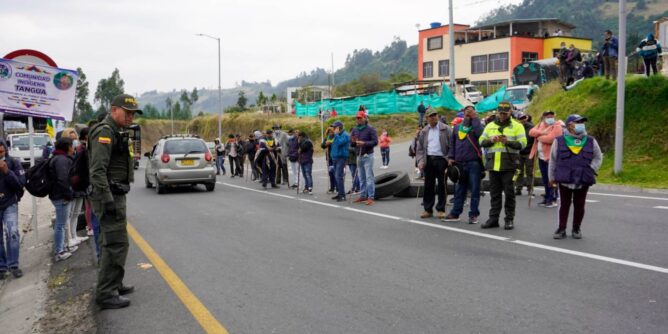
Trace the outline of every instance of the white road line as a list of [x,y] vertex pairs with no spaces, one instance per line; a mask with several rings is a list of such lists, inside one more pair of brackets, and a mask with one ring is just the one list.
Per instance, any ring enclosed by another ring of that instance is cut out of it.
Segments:
[[630,261],[624,260],[588,253],[570,250],[562,248],[549,246],[536,243],[529,242],[518,240],[514,240],[510,242],[527,246],[566,254],[588,258],[606,262],[620,264],[632,267],[664,273],[668,274],[668,268],[659,267]]
[[659,209],[664,209],[668,210],[668,206],[656,206],[652,208]]
[[585,201],[588,203],[598,203],[601,201],[595,200],[589,200],[589,199]]
[[[275,196],[293,199],[298,199],[305,202],[335,208],[343,208],[349,211],[391,219],[403,221],[409,223],[426,226],[474,236],[536,248],[600,261],[618,264],[636,268],[668,274],[668,268],[666,268],[620,259],[572,250],[519,240],[514,240],[507,237],[498,236],[486,233],[478,232],[420,221],[412,219],[408,219],[379,213],[343,206],[307,199],[294,197],[250,188],[226,183],[216,182],[232,187]],[[657,208],[663,208],[668,209],[668,207],[654,207]]]
[[[668,201],[668,197],[654,197],[644,196],[630,195],[616,194],[602,193],[592,192],[588,192],[588,195],[596,195],[600,196],[617,197],[625,198],[644,199],[653,200]],[[534,189],[544,190],[544,187],[535,187]]]

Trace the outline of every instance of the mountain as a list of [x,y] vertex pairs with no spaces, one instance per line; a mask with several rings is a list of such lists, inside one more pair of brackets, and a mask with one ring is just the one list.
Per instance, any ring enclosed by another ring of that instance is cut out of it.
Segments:
[[[409,46],[405,41],[395,37],[391,44],[380,51],[374,51],[367,49],[355,50],[347,56],[344,66],[334,73],[334,84],[339,85],[344,84],[358,78],[363,74],[372,73],[379,73],[382,80],[388,80],[391,74],[406,73],[417,77],[417,45]],[[222,102],[223,108],[236,104],[239,92],[243,90],[248,101],[248,105],[254,104],[260,91],[268,97],[275,93],[278,97],[284,97],[288,87],[300,87],[308,85],[330,85],[330,73],[321,67],[308,72],[303,72],[291,79],[280,82],[274,86],[269,82],[250,82],[242,81],[238,87],[222,89]],[[218,113],[218,90],[198,88],[199,101],[192,106],[195,114],[201,111],[208,113]],[[175,102],[180,98],[181,91],[174,90],[170,92],[149,91],[139,95],[139,101],[141,105],[151,104],[161,110],[165,109],[165,101],[168,96]]]
[[[604,0],[524,0],[521,4],[502,6],[484,15],[476,24],[487,24],[518,19],[545,18],[556,18],[574,24],[577,28],[574,32],[575,36],[593,39],[594,48],[598,49],[601,45],[603,32],[609,28],[617,36],[618,24],[618,1]],[[627,50],[629,54],[647,34],[653,31],[652,22],[661,17],[668,16],[668,0],[628,0],[627,5]]]

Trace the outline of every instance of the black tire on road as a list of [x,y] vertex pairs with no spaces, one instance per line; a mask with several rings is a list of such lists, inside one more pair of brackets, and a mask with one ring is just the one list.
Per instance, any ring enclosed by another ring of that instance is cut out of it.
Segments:
[[166,191],[166,186],[160,183],[158,180],[157,175],[156,178],[156,182],[155,187],[157,195],[158,194],[164,194]]
[[148,178],[148,175],[145,175],[145,184],[146,188],[149,188],[147,189],[153,188],[153,184],[151,184]]
[[209,183],[205,184],[206,190],[209,192],[213,191],[215,188],[216,183],[214,181],[213,183]]
[[375,184],[375,199],[379,199],[388,197],[393,195],[402,191],[410,186],[410,181],[409,177],[407,173],[402,171],[394,171],[379,175],[374,178]]

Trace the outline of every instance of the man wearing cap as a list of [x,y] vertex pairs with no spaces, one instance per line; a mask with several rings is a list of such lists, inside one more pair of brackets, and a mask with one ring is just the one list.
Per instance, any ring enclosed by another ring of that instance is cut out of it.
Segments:
[[267,183],[270,183],[272,188],[281,188],[275,183],[276,179],[277,157],[277,145],[276,141],[273,137],[273,130],[267,130],[264,138],[259,141],[259,146],[256,155],[256,163],[262,170],[262,185],[263,189],[267,190]]
[[585,127],[586,118],[574,113],[566,119],[566,129],[563,135],[556,138],[550,152],[549,175],[550,185],[554,186],[558,185],[561,198],[559,210],[559,225],[554,234],[554,239],[562,239],[566,237],[567,224],[571,203],[574,207],[572,230],[572,237],[576,239],[582,238],[581,225],[585,211],[586,198],[589,187],[596,183],[596,174],[602,163],[602,155],[601,150],[595,138],[587,134]]
[[[363,110],[359,110],[356,116],[357,125],[353,130],[351,136],[351,146],[355,148],[358,159],[357,163],[361,186],[360,193],[360,197],[354,202],[369,205],[374,205],[375,187],[375,182],[373,170],[374,154],[374,147],[378,145],[378,138],[376,129],[369,125],[366,112]],[[359,109],[363,109],[362,105]]]
[[452,209],[444,221],[453,222],[459,221],[459,217],[463,211],[463,207],[467,196],[467,192],[471,191],[471,201],[468,215],[469,219],[469,224],[477,224],[480,213],[479,210],[481,177],[483,169],[481,150],[479,144],[479,139],[483,131],[483,128],[476,112],[472,106],[468,106],[464,109],[463,116],[463,121],[454,127],[453,132],[450,138],[450,144],[448,152],[448,164],[452,166],[459,165],[463,172],[455,186],[454,205]]
[[289,185],[289,179],[287,159],[288,145],[288,135],[281,130],[281,127],[278,123],[273,126],[274,137],[277,142],[277,155],[276,153],[277,160],[276,183],[281,184],[285,183],[285,184]]
[[530,116],[520,111],[517,115],[517,120],[524,126],[525,135],[527,138],[527,145],[520,151],[520,155],[517,179],[515,183],[516,187],[516,195],[522,195],[522,189],[525,185],[528,193],[531,194],[533,189],[532,178],[532,174],[534,170],[534,164],[533,159],[530,158],[530,154],[534,143],[534,138],[529,136],[529,132],[534,126],[530,120]]
[[542,113],[541,122],[529,131],[529,136],[535,139],[529,158],[534,159],[538,158],[538,165],[541,173],[543,185],[545,190],[544,200],[537,205],[549,208],[557,207],[556,200],[556,190],[549,185],[548,170],[551,148],[555,139],[561,136],[564,125],[562,121],[556,119],[553,111],[548,110]]
[[126,228],[127,224],[126,215],[126,195],[130,189],[130,185],[134,180],[133,160],[130,155],[128,143],[129,137],[126,128],[132,124],[135,114],[142,114],[134,97],[126,94],[122,94],[114,98],[111,104],[111,111],[104,120],[93,127],[90,132],[88,141],[89,149],[90,182],[92,186],[91,200],[94,212],[100,222],[100,258],[98,268],[98,280],[96,292],[96,302],[103,309],[123,308],[129,306],[130,301],[122,296],[134,292],[134,286],[123,285],[124,268],[128,252],[129,243]]
[[505,223],[504,228],[508,230],[513,229],[516,203],[513,179],[519,164],[519,153],[527,144],[524,127],[510,117],[512,106],[509,101],[502,101],[498,106],[496,119],[486,126],[480,138],[480,145],[486,149],[485,164],[489,172],[491,205],[488,221],[481,225],[482,229],[499,227],[499,219],[503,202],[502,192],[505,196]]
[[438,114],[434,109],[430,109],[427,113],[427,124],[421,131],[418,137],[416,156],[418,167],[422,172],[424,176],[424,192],[423,201],[424,211],[420,217],[424,219],[432,217],[436,194],[438,197],[438,201],[435,206],[437,211],[437,218],[442,219],[446,217],[445,213],[446,199],[446,186],[445,173],[448,163],[446,159],[450,144],[451,130],[447,125],[439,121]]
[[343,122],[337,121],[332,124],[334,134],[334,138],[331,147],[331,158],[334,164],[337,195],[332,198],[340,202],[345,201],[344,176],[345,167],[348,159],[348,149],[350,145],[350,137],[343,127]]

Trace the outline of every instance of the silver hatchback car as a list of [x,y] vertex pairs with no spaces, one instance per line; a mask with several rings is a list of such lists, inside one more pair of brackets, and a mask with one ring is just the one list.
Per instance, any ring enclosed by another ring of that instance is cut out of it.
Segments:
[[216,183],[216,172],[213,157],[204,141],[197,136],[189,135],[169,135],[162,138],[155,144],[151,152],[144,154],[149,159],[145,171],[145,183],[147,188],[155,187],[157,194],[163,194],[169,186],[180,185],[191,185],[204,184],[207,191],[213,191]]

